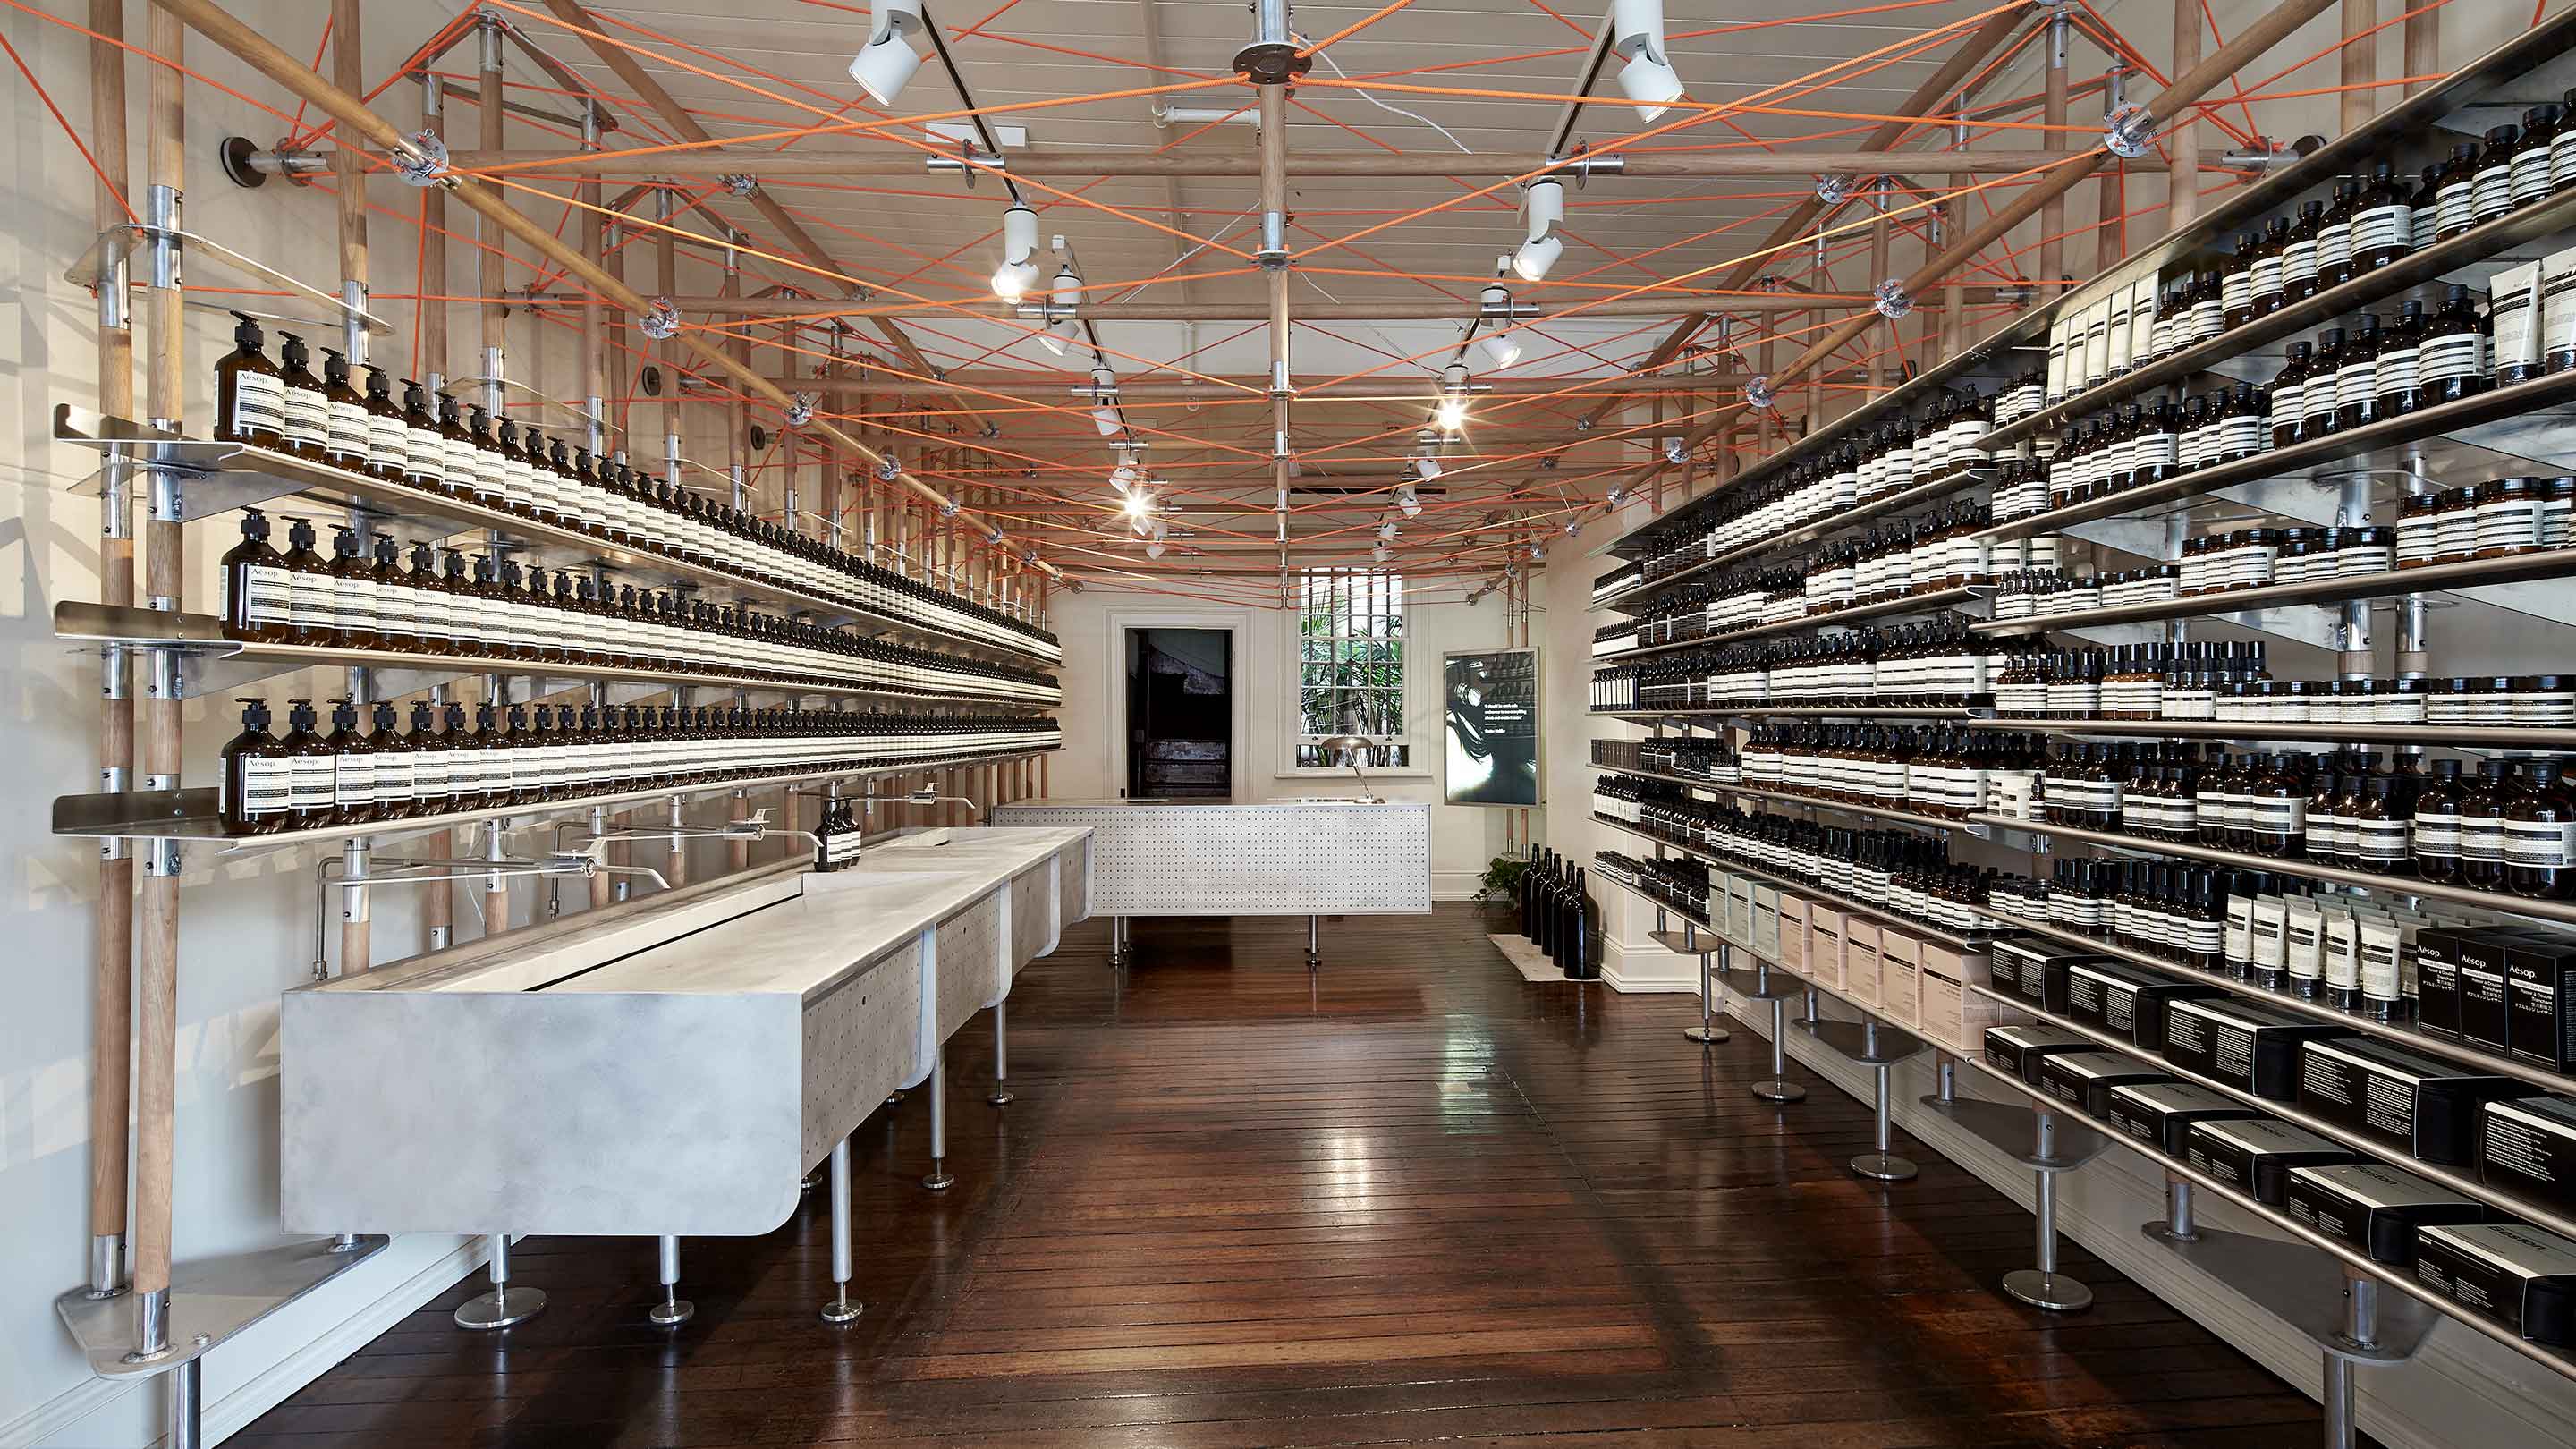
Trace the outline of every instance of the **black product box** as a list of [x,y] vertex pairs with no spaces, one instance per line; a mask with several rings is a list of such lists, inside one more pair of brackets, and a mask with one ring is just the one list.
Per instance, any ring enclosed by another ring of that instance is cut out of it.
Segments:
[[2509,944],[2505,952],[2508,1035],[2512,1057],[2565,1072],[2576,1060],[2576,1014],[2570,1010],[2570,999],[2576,996],[2576,943],[2563,939],[2527,940]]
[[2411,1265],[2417,1253],[2417,1229],[2424,1225],[2477,1223],[2486,1220],[2484,1205],[2402,1170],[2378,1162],[2291,1168],[2283,1209],[2294,1221],[2364,1252],[2375,1261],[2398,1266]]
[[2044,1004],[2048,968],[2079,960],[2103,959],[2098,954],[2040,938],[2008,937],[1994,941],[1989,952],[1990,980],[1995,986],[2021,995],[2034,1004]]
[[2163,1056],[2176,1066],[2219,1081],[2238,1090],[2275,1100],[2292,1101],[2298,1094],[2300,1044],[2306,1041],[2333,1039],[2347,1034],[2343,1028],[2276,1008],[2229,997],[2177,1000],[2167,1005]]
[[2243,1120],[2261,1117],[2259,1112],[2209,1088],[2188,1082],[2117,1086],[2109,1092],[2107,1121],[2120,1131],[2171,1156],[2182,1157],[2186,1152],[2186,1127],[2207,1120]]
[[2481,1108],[2478,1168],[2481,1182],[2561,1210],[2576,1209],[2576,1098],[2537,1095],[2486,1102]]
[[2370,1041],[2333,1040],[2302,1042],[2299,1105],[2331,1123],[2379,1139],[2428,1163],[2463,1165],[2475,1158],[2478,1105],[2495,1098],[2535,1094],[2537,1089],[2508,1077],[2480,1074],[2419,1054]]
[[2079,1034],[2056,1027],[2031,1025],[1989,1027],[1983,1035],[1984,1055],[1988,1064],[2037,1086],[2039,1064],[2049,1055],[2065,1052],[2098,1050],[2098,1044]]
[[2426,1034],[2450,1040],[2460,1039],[2458,972],[2459,942],[2468,930],[2447,927],[2418,929],[2415,938],[2418,1025]]
[[2269,1117],[2244,1120],[2204,1120],[2191,1123],[2185,1135],[2187,1161],[2193,1168],[2270,1206],[2279,1207],[2284,1202],[2289,1171],[2293,1167],[2339,1165],[2364,1161],[2363,1156],[2305,1129]]
[[2068,1052],[2049,1055],[2040,1062],[2036,1085],[2047,1094],[2094,1117],[2107,1117],[2110,1091],[2117,1086],[2171,1082],[2175,1079],[2124,1053],[2098,1050],[2087,1052]]
[[2186,981],[2117,961],[2088,960],[2069,963],[2063,974],[2064,987],[2060,998],[2050,1004],[2050,1010],[2153,1051],[2162,1049],[2165,1005],[2172,1000],[2224,995],[2226,988],[2207,981]]
[[2481,1316],[2515,1330],[2525,1339],[2562,1348],[2576,1344],[2576,1243],[2525,1224],[2426,1226],[2418,1233],[2417,1279],[2443,1297]]
[[2510,1052],[2510,1018],[2507,1000],[2507,951],[2529,938],[2521,932],[2483,931],[2462,934],[2457,952],[2458,1040],[2502,1053]]

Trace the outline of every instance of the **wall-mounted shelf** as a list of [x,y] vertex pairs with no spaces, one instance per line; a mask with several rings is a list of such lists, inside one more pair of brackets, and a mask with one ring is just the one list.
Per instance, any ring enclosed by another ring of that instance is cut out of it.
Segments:
[[2576,576],[2576,548],[2560,548],[2496,558],[2338,576],[2171,599],[2001,620],[1983,619],[1970,625],[1971,632],[1992,637],[2025,636],[2064,630],[2189,618],[2215,618],[2279,607],[2328,604],[2364,599]]
[[1963,488],[1986,480],[1994,470],[1988,466],[1958,470],[1865,503],[1856,504],[1749,544],[1738,546],[1676,571],[1593,601],[1587,611],[1624,610],[1627,605],[1661,594],[1673,586],[1729,566],[1819,540],[1875,520],[1939,500]]
[[2576,751],[2576,728],[2445,725],[2343,725],[2300,722],[2222,722],[2158,720],[2056,719],[2041,720],[1998,717],[1988,709],[1878,707],[1750,708],[1718,706],[1698,709],[1611,712],[1593,711],[1592,717],[1651,723],[1744,720],[1885,720],[1964,723],[1980,729],[2061,737],[2113,737],[2182,741],[2266,740],[2484,750]]
[[1713,647],[1755,639],[1896,616],[1950,610],[1992,593],[1991,585],[1950,588],[1780,621],[1739,627],[1692,637],[1591,656],[1594,664],[1611,664],[1685,649]]
[[139,466],[157,463],[188,475],[180,490],[183,519],[192,520],[289,498],[335,512],[362,509],[382,523],[407,523],[445,536],[470,530],[492,530],[523,545],[517,556],[542,560],[550,567],[612,569],[627,577],[703,589],[734,599],[818,615],[828,623],[850,624],[976,657],[1051,665],[1061,663],[1061,648],[1025,632],[993,625],[997,638],[971,637],[840,599],[689,562],[649,549],[617,545],[580,531],[255,447],[194,439],[62,403],[54,412],[54,438],[100,451],[118,449]]
[[1062,700],[964,694],[886,684],[847,684],[679,669],[635,668],[550,661],[487,659],[430,653],[237,641],[224,636],[221,621],[213,616],[66,601],[55,606],[55,635],[63,640],[180,651],[192,660],[188,694],[198,696],[226,693],[249,682],[309,668],[346,667],[378,670],[376,696],[382,698],[411,692],[434,679],[489,673],[537,681],[537,694],[557,692],[584,682],[629,682],[807,696],[865,698],[1023,710],[1056,709]]
[[1683,907],[1655,896],[1639,887],[1613,877],[1599,874],[1596,863],[1594,871],[1587,879],[1597,879],[1639,899],[1650,906],[1673,915],[1708,933],[1709,948],[1714,950],[1720,939],[1711,923],[1704,917],[1692,913]]
[[1984,950],[1987,938],[1964,936],[1938,928],[1920,919],[1822,889],[1818,884],[1669,838],[1596,813],[1590,819],[1600,824],[1750,878],[1829,902],[1838,910],[1870,919],[1963,952]]
[[739,779],[579,796],[522,805],[249,836],[227,833],[219,817],[219,790],[208,788],[56,796],[51,826],[55,835],[99,838],[166,839],[221,844],[226,855],[246,855],[365,837],[378,841],[504,819],[526,819],[604,807],[622,809],[639,803],[834,780],[858,780],[1016,762],[1052,753],[1051,748],[969,756],[938,757],[899,764],[752,776]]
[[1626,766],[1594,764],[1595,770],[1675,784],[1723,795],[1813,809],[1844,810],[1900,824],[1940,830],[1956,830],[1968,835],[1985,836],[1989,828],[1968,820],[1922,814],[1901,809],[1808,794],[1723,783]]
[[2416,460],[2408,455],[2408,445],[2456,435],[2488,424],[2576,406],[2576,370],[2552,375],[2364,425],[2315,440],[2184,473],[2173,478],[1999,523],[1981,531],[1978,537],[1996,542],[2063,530],[2070,525],[2111,517],[2140,514],[2242,484],[2283,477],[2329,477],[2378,470],[2414,472]]

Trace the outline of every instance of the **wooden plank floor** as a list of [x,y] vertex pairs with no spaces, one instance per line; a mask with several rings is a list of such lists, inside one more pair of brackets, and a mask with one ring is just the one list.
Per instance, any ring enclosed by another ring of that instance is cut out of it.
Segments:
[[821,1193],[766,1239],[687,1242],[684,1289],[699,1313],[675,1335],[645,1326],[654,1262],[649,1241],[530,1239],[518,1248],[517,1277],[552,1297],[541,1319],[494,1336],[457,1331],[448,1315],[479,1283],[446,1294],[229,1441],[246,1449],[437,1446],[746,1446],[937,1441],[1044,1449],[1185,1449],[1467,1441],[1483,1449],[1601,1444],[1819,1449],[2032,1445],[2280,1449],[2318,1437],[2314,1404],[2070,1243],[2066,1264],[2098,1293],[2093,1310],[2060,1320],[2010,1304],[1991,1285],[2030,1255],[2029,1215],[1924,1148],[1920,1179],[1887,1189],[1861,1183],[1842,1165],[1870,1142],[1867,1112],[1821,1082],[1806,1103],[1773,1109],[1744,1092],[1765,1062],[1751,1032],[1705,1054],[1676,1035],[1695,1008],[1682,998],[1524,984],[1485,940],[1477,912],[1444,906],[1435,915],[1331,924],[1319,978],[1302,969],[1302,922],[1146,922],[1132,972],[1111,973],[1097,922],[1024,974],[1012,1002],[1013,1106],[985,1105],[991,1034],[979,1021],[952,1042],[951,1192],[922,1191],[927,1110],[919,1094],[878,1114],[857,1136],[860,1322],[837,1330],[816,1321],[830,1262]]

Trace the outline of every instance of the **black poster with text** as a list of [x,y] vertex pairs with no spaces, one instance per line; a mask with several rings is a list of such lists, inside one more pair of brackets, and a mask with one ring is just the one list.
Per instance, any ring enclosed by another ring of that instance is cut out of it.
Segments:
[[1444,728],[1445,800],[1452,804],[1532,808],[1540,803],[1538,764],[1538,654],[1534,648],[1445,654],[1444,658],[1445,723]]

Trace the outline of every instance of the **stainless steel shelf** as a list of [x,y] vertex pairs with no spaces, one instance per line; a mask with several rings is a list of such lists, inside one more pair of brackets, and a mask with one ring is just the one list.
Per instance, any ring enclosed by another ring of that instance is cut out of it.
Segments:
[[2296,1102],[2262,1097],[2176,1064],[2134,1042],[2033,1005],[2019,995],[1973,984],[1969,991],[2138,1060],[2183,1081],[2190,1082],[2315,1133],[2373,1159],[2392,1162],[2431,1181],[2561,1235],[2576,1238],[2576,1217],[2481,1182],[2474,1170],[2426,1162],[2396,1151],[2388,1144],[2303,1110]]
[[1988,447],[2013,446],[2138,395],[2186,379],[2268,343],[2300,333],[2529,242],[2576,227],[2576,190],[2558,192],[2444,241],[2411,252],[2391,264],[2356,277],[2066,399],[1990,434]]
[[2335,578],[2232,590],[2227,592],[2003,620],[1980,620],[1969,625],[1972,633],[1989,636],[2028,636],[2060,630],[2187,618],[2223,618],[2232,614],[2286,606],[2330,604],[2352,600],[2576,576],[2576,548],[2561,548],[2497,558],[2339,576]]
[[1738,563],[1832,536],[1861,524],[1937,500],[1966,487],[1985,481],[1992,467],[1957,470],[1866,503],[1857,504],[1758,541],[1739,546],[1676,571],[1593,601],[1586,612],[1616,611],[1637,600],[1653,597],[1680,583]]
[[[221,660],[220,678],[199,679],[191,693],[218,694],[255,679],[311,668],[346,667],[441,676],[489,673],[551,682],[629,682],[728,689],[789,695],[869,698],[1028,711],[1058,709],[1062,702],[877,685],[857,685],[678,669],[631,668],[552,661],[486,659],[431,653],[237,641],[224,636],[221,621],[213,616],[66,601],[55,606],[55,635],[63,640],[185,651],[209,666]],[[386,688],[380,694],[409,693],[409,688]]]
[[1984,950],[1988,940],[1963,936],[1935,927],[1924,921],[1823,889],[1818,883],[1783,874],[1694,846],[1662,837],[1609,817],[1593,814],[1592,821],[1730,871],[1830,903],[1839,911],[1873,920],[1964,952]]
[[2576,750],[2576,728],[2408,725],[2335,725],[2288,722],[2279,723],[2002,718],[1980,709],[1890,707],[1742,708],[1720,706],[1695,709],[1615,712],[1591,711],[1591,717],[1645,722],[1713,719],[1879,719],[1943,721],[1973,724],[1977,729],[2070,737],[2107,736],[2178,740],[2267,740],[2509,750]]
[[1629,711],[1587,711],[1589,717],[1649,722],[1707,717],[1758,719],[1769,718],[1821,719],[1859,717],[1967,721],[1983,718],[1976,711],[1950,707],[1769,707],[1707,706],[1703,707]]
[[62,836],[199,841],[223,844],[224,854],[237,856],[368,837],[382,840],[502,819],[523,819],[605,807],[618,808],[642,802],[772,788],[800,783],[875,778],[1036,759],[1054,750],[1041,750],[919,761],[905,764],[816,771],[584,796],[511,807],[451,812],[415,818],[245,836],[225,832],[219,817],[219,791],[209,788],[55,796],[51,832]]
[[1690,638],[1591,656],[1594,665],[1604,665],[1686,649],[1712,647],[1753,639],[1899,615],[1935,612],[1955,607],[1993,592],[1991,584],[1951,588],[1781,621],[1740,627]]
[[1606,765],[1596,762],[1592,768],[1611,773],[1665,782],[1753,800],[1776,802],[1793,806],[1843,811],[1925,828],[1960,831],[1978,836],[1986,833],[1985,829],[1974,822],[1955,818],[1933,816],[1893,808],[1795,792],[1779,791],[1717,782],[1634,767]]
[[2298,1243],[2330,1255],[2356,1275],[2368,1277],[2562,1375],[2576,1376],[2576,1358],[2522,1337],[2498,1323],[2477,1316],[2425,1289],[2407,1270],[2380,1263],[2361,1252],[2302,1225],[2289,1216],[2193,1168],[2186,1160],[2168,1155],[2155,1146],[2122,1133],[1984,1061],[1979,1053],[1967,1052],[1959,1057],[1973,1070],[2054,1113],[2109,1136],[2124,1147]]
[[308,461],[264,448],[192,439],[123,418],[108,417],[66,403],[54,410],[54,439],[97,450],[118,450],[138,465],[156,463],[188,475],[181,491],[183,519],[195,519],[291,497],[328,510],[363,509],[378,520],[437,528],[441,536],[469,530],[493,530],[526,546],[521,555],[566,568],[603,566],[639,576],[723,592],[724,596],[817,613],[830,621],[856,624],[978,657],[1058,665],[1061,656],[1032,637],[1025,644],[968,638],[923,623],[796,588],[753,580],[644,549],[616,545],[573,529]]
[[2556,1091],[2576,1091],[2576,1077],[2425,1033],[2417,1024],[2383,1022],[2341,1011],[2331,1005],[2257,987],[2228,976],[2210,974],[2138,950],[2113,938],[2094,937],[2064,928],[2013,921],[2020,931],[2158,971],[2176,979],[2225,987],[2236,996],[2332,1024],[2355,1033],[2398,1044],[2420,1052],[2454,1061],[2481,1072],[2512,1077]]
[[2351,870],[2304,860],[2279,859],[2166,840],[2108,832],[1980,812],[1968,818],[1975,823],[2022,830],[2114,848],[2298,877],[2396,894],[2447,901],[2493,914],[2517,916],[2576,926],[2576,901],[2536,900],[2393,875]]
[[2072,524],[2137,513],[2241,484],[2286,476],[2355,472],[2367,467],[2406,468],[2405,446],[2513,417],[2576,405],[2576,370],[2488,391],[2466,399],[2416,411],[2309,442],[2202,469],[2084,502],[1995,524],[1977,536],[1992,542],[2058,531]]

